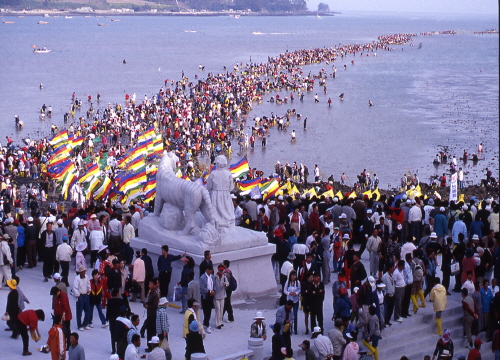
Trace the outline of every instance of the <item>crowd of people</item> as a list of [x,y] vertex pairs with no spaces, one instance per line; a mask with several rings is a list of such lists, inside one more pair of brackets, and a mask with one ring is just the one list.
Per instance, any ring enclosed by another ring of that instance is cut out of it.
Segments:
[[[464,312],[464,330],[472,353],[481,347],[472,335],[486,329],[488,340],[494,340],[496,356],[500,356],[500,336],[497,327],[500,316],[500,297],[496,280],[500,274],[499,254],[498,201],[491,199],[450,202],[432,197],[382,196],[351,198],[304,196],[286,193],[273,199],[243,197],[234,193],[235,225],[266,233],[276,248],[272,261],[276,279],[281,285],[281,298],[272,330],[272,360],[293,357],[292,336],[299,333],[299,309],[304,315],[304,334],[312,334],[312,340],[300,343],[307,359],[314,355],[312,344],[321,358],[357,360],[361,342],[378,360],[378,348],[384,328],[411,316],[410,304],[415,315],[429,295],[436,313],[436,331],[441,337],[434,355],[442,359],[454,355],[450,333],[440,326],[452,275],[456,277],[454,291],[461,293]],[[184,319],[182,332],[186,342],[186,359],[194,352],[204,352],[204,341],[213,328],[223,329],[225,312],[229,323],[235,321],[230,296],[237,286],[228,261],[213,265],[209,251],[198,269],[190,255],[171,255],[165,244],[155,267],[147,249],[132,250],[129,240],[137,235],[139,221],[152,210],[153,203],[92,202],[86,199],[82,184],[77,182],[70,191],[71,205],[67,210],[59,201],[47,201],[52,181],[47,169],[53,147],[48,140],[25,139],[18,147],[8,138],[0,159],[0,174],[2,178],[0,265],[1,281],[9,288],[5,316],[14,339],[22,337],[24,355],[29,355],[29,333],[36,342],[41,338],[37,325],[50,310],[54,315],[46,349],[54,359],[84,360],[84,350],[78,343],[80,335],[94,328],[93,315],[96,308],[101,327],[109,329],[112,359],[135,360],[141,357],[139,350],[142,336],[146,337],[148,359],[171,359],[168,338],[170,327],[166,309],[179,295]],[[210,156],[212,163],[219,152],[232,152],[231,139],[237,138],[240,148],[253,147],[258,138],[265,147],[267,132],[274,126],[285,130],[291,116],[301,117],[291,109],[285,115],[256,118],[251,134],[245,134],[245,121],[253,103],[262,101],[265,94],[272,91],[291,91],[290,98],[276,96],[276,101],[287,103],[312,88],[316,80],[336,76],[323,69],[318,75],[304,75],[301,66],[322,62],[329,63],[352,55],[392,50],[391,45],[409,42],[415,33],[379,37],[377,42],[285,52],[265,63],[238,64],[231,73],[211,74],[195,83],[183,76],[180,81],[167,81],[154,97],[139,100],[127,94],[125,106],[109,104],[104,110],[94,110],[90,96],[88,116],[67,127],[68,135],[85,140],[68,154],[79,177],[86,172],[87,159],[96,163],[107,155],[106,163],[101,170],[114,180],[120,157],[139,144],[139,135],[153,126],[162,137],[163,145],[180,156],[183,173],[192,174],[197,171],[194,161],[200,155]],[[51,282],[52,309],[24,310],[25,303],[30,303],[19,287],[23,267],[40,269],[40,281]],[[277,165],[276,172],[284,183],[288,177],[307,186],[309,171],[304,164]],[[249,329],[250,337],[267,339],[265,317],[259,311]],[[168,294],[175,260],[185,263],[174,294]],[[30,187],[24,196],[13,184],[13,179],[29,177],[41,185]],[[132,313],[130,304],[139,298],[146,311],[146,319]],[[331,325],[322,316],[325,300],[333,304],[334,320]],[[379,185],[375,174],[371,179],[364,171],[357,179],[372,189]],[[68,121],[83,104],[73,93],[70,112],[64,118]],[[325,299],[325,285],[332,283],[333,299]],[[316,164],[313,173],[315,184],[322,180]],[[363,255],[370,257],[369,270],[360,261]],[[70,283],[70,268],[78,275]],[[76,298],[76,306],[70,305],[69,296]],[[442,278],[436,276],[440,265]]]

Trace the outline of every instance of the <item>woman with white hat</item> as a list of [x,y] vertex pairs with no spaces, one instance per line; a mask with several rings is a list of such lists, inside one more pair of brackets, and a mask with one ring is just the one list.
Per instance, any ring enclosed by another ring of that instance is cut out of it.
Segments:
[[76,247],[77,254],[76,255],[75,270],[77,270],[82,266],[86,268],[86,262],[85,257],[83,253],[87,248],[87,242],[80,242]]
[[255,321],[251,326],[250,338],[261,338],[265,340],[266,340],[267,336],[266,325],[264,321],[262,320],[266,320],[261,311],[257,311],[254,318]]

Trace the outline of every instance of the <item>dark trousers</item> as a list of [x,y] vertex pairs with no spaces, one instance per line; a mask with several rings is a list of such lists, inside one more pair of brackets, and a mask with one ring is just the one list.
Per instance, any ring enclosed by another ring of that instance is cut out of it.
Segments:
[[147,331],[147,338],[148,342],[152,337],[157,335],[156,332],[156,311],[153,315],[152,311],[151,313],[148,313],[147,319],[147,323],[146,327]]
[[28,351],[29,343],[29,336],[27,327],[21,321],[17,320],[17,327],[22,339],[23,345],[23,352],[27,352]]
[[359,251],[359,253],[360,257],[361,257],[366,248],[367,239],[363,236],[363,238],[361,240],[361,245]]
[[25,244],[27,257],[28,267],[36,267],[37,263],[36,252],[36,240],[27,240]]
[[429,295],[434,285],[435,277],[434,275],[426,275],[426,288],[424,292],[424,298],[428,296],[426,295]]
[[71,320],[65,320],[67,321],[63,321],[63,332],[65,336],[66,342],[66,347],[69,348],[70,344],[69,340],[71,332],[70,325]]
[[223,317],[226,311],[228,314],[228,321],[234,321],[234,317],[233,310],[231,302],[231,298],[232,292],[231,290],[226,289],[226,297],[224,300]]
[[450,284],[450,272],[445,270],[442,274],[443,277],[442,284],[445,288],[447,292],[448,292]]
[[115,331],[116,319],[109,319],[109,328],[111,341],[112,351],[113,354],[116,353],[116,340],[114,334],[115,336]]
[[160,297],[167,297],[168,299],[168,294],[169,286],[171,278],[171,271],[164,271],[159,273],[160,293]]
[[460,269],[460,272],[456,275],[455,276],[455,285],[453,291],[460,292],[461,290],[461,277],[462,269]]
[[109,252],[110,250],[111,254],[115,254],[117,252],[121,251],[121,237],[119,236],[115,236],[111,235],[108,242]]
[[68,261],[62,261],[60,262],[61,270],[61,277],[62,277],[61,281],[67,285],[65,286],[70,286],[69,283],[68,278],[69,280],[69,270],[70,262]]
[[203,322],[203,326],[205,327],[209,327],[210,319],[213,306],[213,297],[207,295],[206,298],[202,298],[202,308],[204,317]]
[[412,221],[410,224],[410,226],[411,236],[415,238],[416,239],[416,243],[419,244],[421,237],[421,222],[419,221]]
[[385,324],[390,323],[390,321],[392,317],[394,309],[394,296],[385,295],[384,297],[385,305],[386,303],[385,310]]
[[50,248],[44,247],[44,251],[43,276],[46,278],[51,277],[53,273],[54,269],[55,257],[55,249],[54,247]]
[[9,313],[10,319],[6,323],[12,331],[12,337],[15,337],[19,335],[19,332],[17,324],[18,322],[17,316],[18,318],[18,313],[12,314],[13,313]]
[[91,250],[90,253],[90,264],[91,268],[93,268],[96,261],[97,257],[98,250]]
[[404,318],[405,317],[409,315],[409,308],[411,297],[411,284],[409,284],[405,286],[405,287],[402,305],[401,314]]
[[25,246],[18,246],[17,257],[17,266],[21,268],[24,267],[24,266],[26,262],[26,255]]

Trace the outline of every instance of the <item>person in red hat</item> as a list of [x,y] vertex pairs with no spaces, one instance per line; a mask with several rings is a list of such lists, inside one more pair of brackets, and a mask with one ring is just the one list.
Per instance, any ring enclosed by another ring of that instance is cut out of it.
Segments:
[[481,355],[480,350],[482,343],[481,339],[477,338],[474,342],[474,348],[470,350],[467,359],[470,360],[479,360],[481,359]]

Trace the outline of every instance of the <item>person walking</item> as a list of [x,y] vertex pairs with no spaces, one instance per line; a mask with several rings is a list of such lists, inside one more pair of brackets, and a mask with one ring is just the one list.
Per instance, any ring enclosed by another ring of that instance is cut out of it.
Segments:
[[68,287],[69,285],[68,279],[69,275],[69,269],[72,253],[73,255],[73,250],[68,244],[68,236],[63,234],[62,239],[62,244],[58,245],[56,252],[56,261],[60,264],[61,268],[61,272],[62,280]]
[[446,288],[440,284],[440,278],[435,276],[434,281],[434,286],[430,293],[430,299],[433,304],[433,308],[436,315],[436,322],[437,328],[436,335],[443,335],[442,326],[442,312],[446,309],[447,305],[447,299]]
[[[87,269],[83,266],[80,266],[78,270],[78,274],[75,278],[72,291],[73,291],[73,295],[77,300],[76,306],[77,312],[77,326],[80,331],[90,330],[90,300],[89,295],[91,291],[90,281],[86,274]],[[82,313],[84,313],[83,322],[82,321]]]
[[474,319],[478,320],[477,308],[472,298],[469,294],[467,289],[463,288],[462,291],[462,299],[463,319],[463,323],[464,331],[466,335],[469,345],[469,349],[473,349],[472,334],[472,327]]
[[226,290],[229,284],[229,282],[225,274],[224,275],[225,268],[223,264],[219,264],[217,273],[214,277],[214,301],[215,315],[216,325],[217,329],[221,329],[224,325],[222,321],[223,316],[224,300],[226,297]]
[[53,324],[52,328],[48,332],[47,346],[49,347],[52,360],[62,360],[66,359],[66,345],[64,339],[62,321],[62,315],[54,315],[53,320]]
[[5,234],[1,237],[0,246],[0,291],[3,282],[8,280],[12,280],[12,274],[11,270],[14,266],[14,264],[9,246],[8,245],[8,241],[11,237],[7,234]]
[[367,336],[362,340],[363,344],[371,351],[367,354],[369,356],[373,354],[375,360],[378,360],[378,344],[380,339],[381,333],[379,319],[376,313],[376,307],[372,305],[369,308],[369,313],[370,317],[369,324],[369,331]]
[[93,322],[94,308],[96,308],[98,313],[99,319],[100,319],[102,328],[107,327],[106,319],[103,313],[102,308],[103,286],[102,282],[99,278],[99,273],[97,269],[93,269],[92,272],[92,279],[90,280],[91,290],[89,295],[90,309],[90,327],[93,328]]
[[405,260],[399,260],[397,267],[394,271],[392,276],[394,283],[395,287],[394,300],[394,320],[400,323],[403,321],[401,313],[402,311],[402,303],[404,295],[406,285],[404,276]]
[[21,311],[19,304],[19,293],[17,289],[17,282],[14,278],[13,280],[7,280],[6,283],[9,289],[10,289],[9,293],[7,297],[7,301],[5,315],[9,317],[9,320],[7,320],[7,324],[12,332],[11,338],[17,339],[20,335],[17,327],[17,322],[18,316]]
[[335,320],[335,327],[328,332],[328,336],[331,342],[333,347],[332,360],[341,360],[342,351],[346,341],[341,331],[343,324],[342,320],[339,318]]
[[437,341],[435,349],[433,355],[432,360],[433,360],[437,357],[438,360],[442,358],[440,357],[447,352],[449,357],[449,359],[453,359],[454,351],[454,346],[453,342],[451,338],[451,334],[450,330],[446,329],[445,329],[440,339]]
[[[149,345],[152,338],[156,336],[156,312],[158,308],[159,302],[160,294],[158,287],[158,279],[153,277],[148,284],[149,288],[149,292],[147,300],[144,306],[146,308],[147,318],[145,323],[147,332],[148,345]],[[148,346],[148,350],[147,348],[146,352],[151,352],[152,348]]]
[[74,332],[70,334],[70,345],[68,351],[68,359],[66,360],[85,360],[85,351],[83,347],[79,344],[79,334],[75,332]]
[[286,283],[285,283],[283,291],[286,296],[286,301],[290,300],[294,302],[293,309],[293,319],[294,317],[293,324],[294,334],[297,335],[298,319],[298,314],[299,302],[301,291],[301,285],[297,278],[297,274],[295,270],[292,270],[290,273]]
[[50,289],[50,295],[54,297],[54,301],[53,305],[54,315],[58,315],[61,316],[62,324],[62,328],[64,335],[66,339],[66,346],[69,346],[70,342],[69,338],[71,331],[71,327],[72,313],[68,297],[61,289],[55,286]]
[[225,268],[224,273],[228,280],[228,284],[229,284],[226,288],[226,299],[225,297],[224,302],[223,317],[226,311],[228,313],[228,317],[226,321],[228,323],[234,322],[234,314],[231,299],[232,293],[237,289],[233,286],[237,286],[236,279],[233,274],[229,267],[230,267],[230,261],[224,259],[223,264]]
[[201,277],[199,282],[200,284],[201,301],[204,318],[203,321],[203,325],[207,333],[211,334],[210,319],[212,310],[214,306],[214,284],[213,267],[208,264],[205,268],[205,273]]

